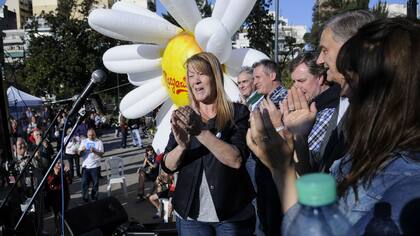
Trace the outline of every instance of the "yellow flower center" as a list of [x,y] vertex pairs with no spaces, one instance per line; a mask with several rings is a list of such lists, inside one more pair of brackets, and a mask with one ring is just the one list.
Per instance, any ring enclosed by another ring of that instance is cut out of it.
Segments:
[[172,101],[178,106],[184,106],[189,104],[188,91],[187,87],[186,72],[185,63],[188,58],[202,51],[192,34],[184,31],[173,38],[169,41],[163,54],[162,61],[163,78],[164,84]]

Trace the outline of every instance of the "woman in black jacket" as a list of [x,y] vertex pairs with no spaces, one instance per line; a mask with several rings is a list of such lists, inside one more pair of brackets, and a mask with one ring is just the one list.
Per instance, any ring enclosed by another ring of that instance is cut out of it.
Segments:
[[252,235],[255,227],[255,215],[251,201],[255,194],[245,167],[246,159],[249,155],[245,138],[248,125],[249,112],[246,106],[229,101],[223,87],[223,74],[221,65],[215,56],[209,53],[204,52],[195,55],[187,60],[187,78],[185,87],[189,89],[190,105],[174,111],[171,118],[172,132],[165,151],[166,155],[162,164],[164,171],[171,173],[178,171],[177,187],[174,194],[173,201],[174,210],[177,217],[177,228],[179,235]]

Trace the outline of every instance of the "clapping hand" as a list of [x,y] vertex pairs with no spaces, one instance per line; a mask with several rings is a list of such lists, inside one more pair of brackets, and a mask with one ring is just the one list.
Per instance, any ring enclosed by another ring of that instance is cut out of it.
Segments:
[[171,122],[171,126],[174,137],[180,147],[185,148],[187,148],[189,144],[191,139],[190,135],[187,131],[187,123],[189,122],[187,117],[185,117],[177,108],[172,114],[170,122]]
[[317,111],[316,107],[314,102],[309,106],[306,98],[300,88],[293,87],[289,90],[287,98],[283,100],[280,107],[283,113],[283,121],[287,129],[295,135],[299,135],[305,137],[308,135],[314,123]]
[[262,115],[259,111],[255,111],[251,113],[250,122],[250,128],[247,133],[247,142],[248,146],[259,159],[271,170],[275,169],[279,170],[291,163],[291,159],[293,154],[293,145],[291,147],[286,140],[279,135],[276,131],[270,119],[270,115],[267,109],[263,109]]

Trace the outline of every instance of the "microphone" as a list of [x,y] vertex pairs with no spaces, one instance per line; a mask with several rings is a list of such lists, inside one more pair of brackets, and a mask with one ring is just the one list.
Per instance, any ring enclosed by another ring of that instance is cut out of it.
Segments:
[[80,109],[94,88],[99,84],[105,81],[107,76],[106,77],[106,73],[102,70],[98,69],[91,74],[91,78],[90,81],[81,94],[77,99],[73,105],[69,113],[68,112],[68,117],[72,116],[75,113]]

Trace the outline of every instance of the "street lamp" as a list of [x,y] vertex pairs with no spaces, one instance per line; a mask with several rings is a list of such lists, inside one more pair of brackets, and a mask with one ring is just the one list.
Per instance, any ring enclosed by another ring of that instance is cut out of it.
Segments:
[[279,0],[275,0],[275,38],[274,47],[275,45],[274,60],[277,64],[278,62],[278,35],[279,15]]

